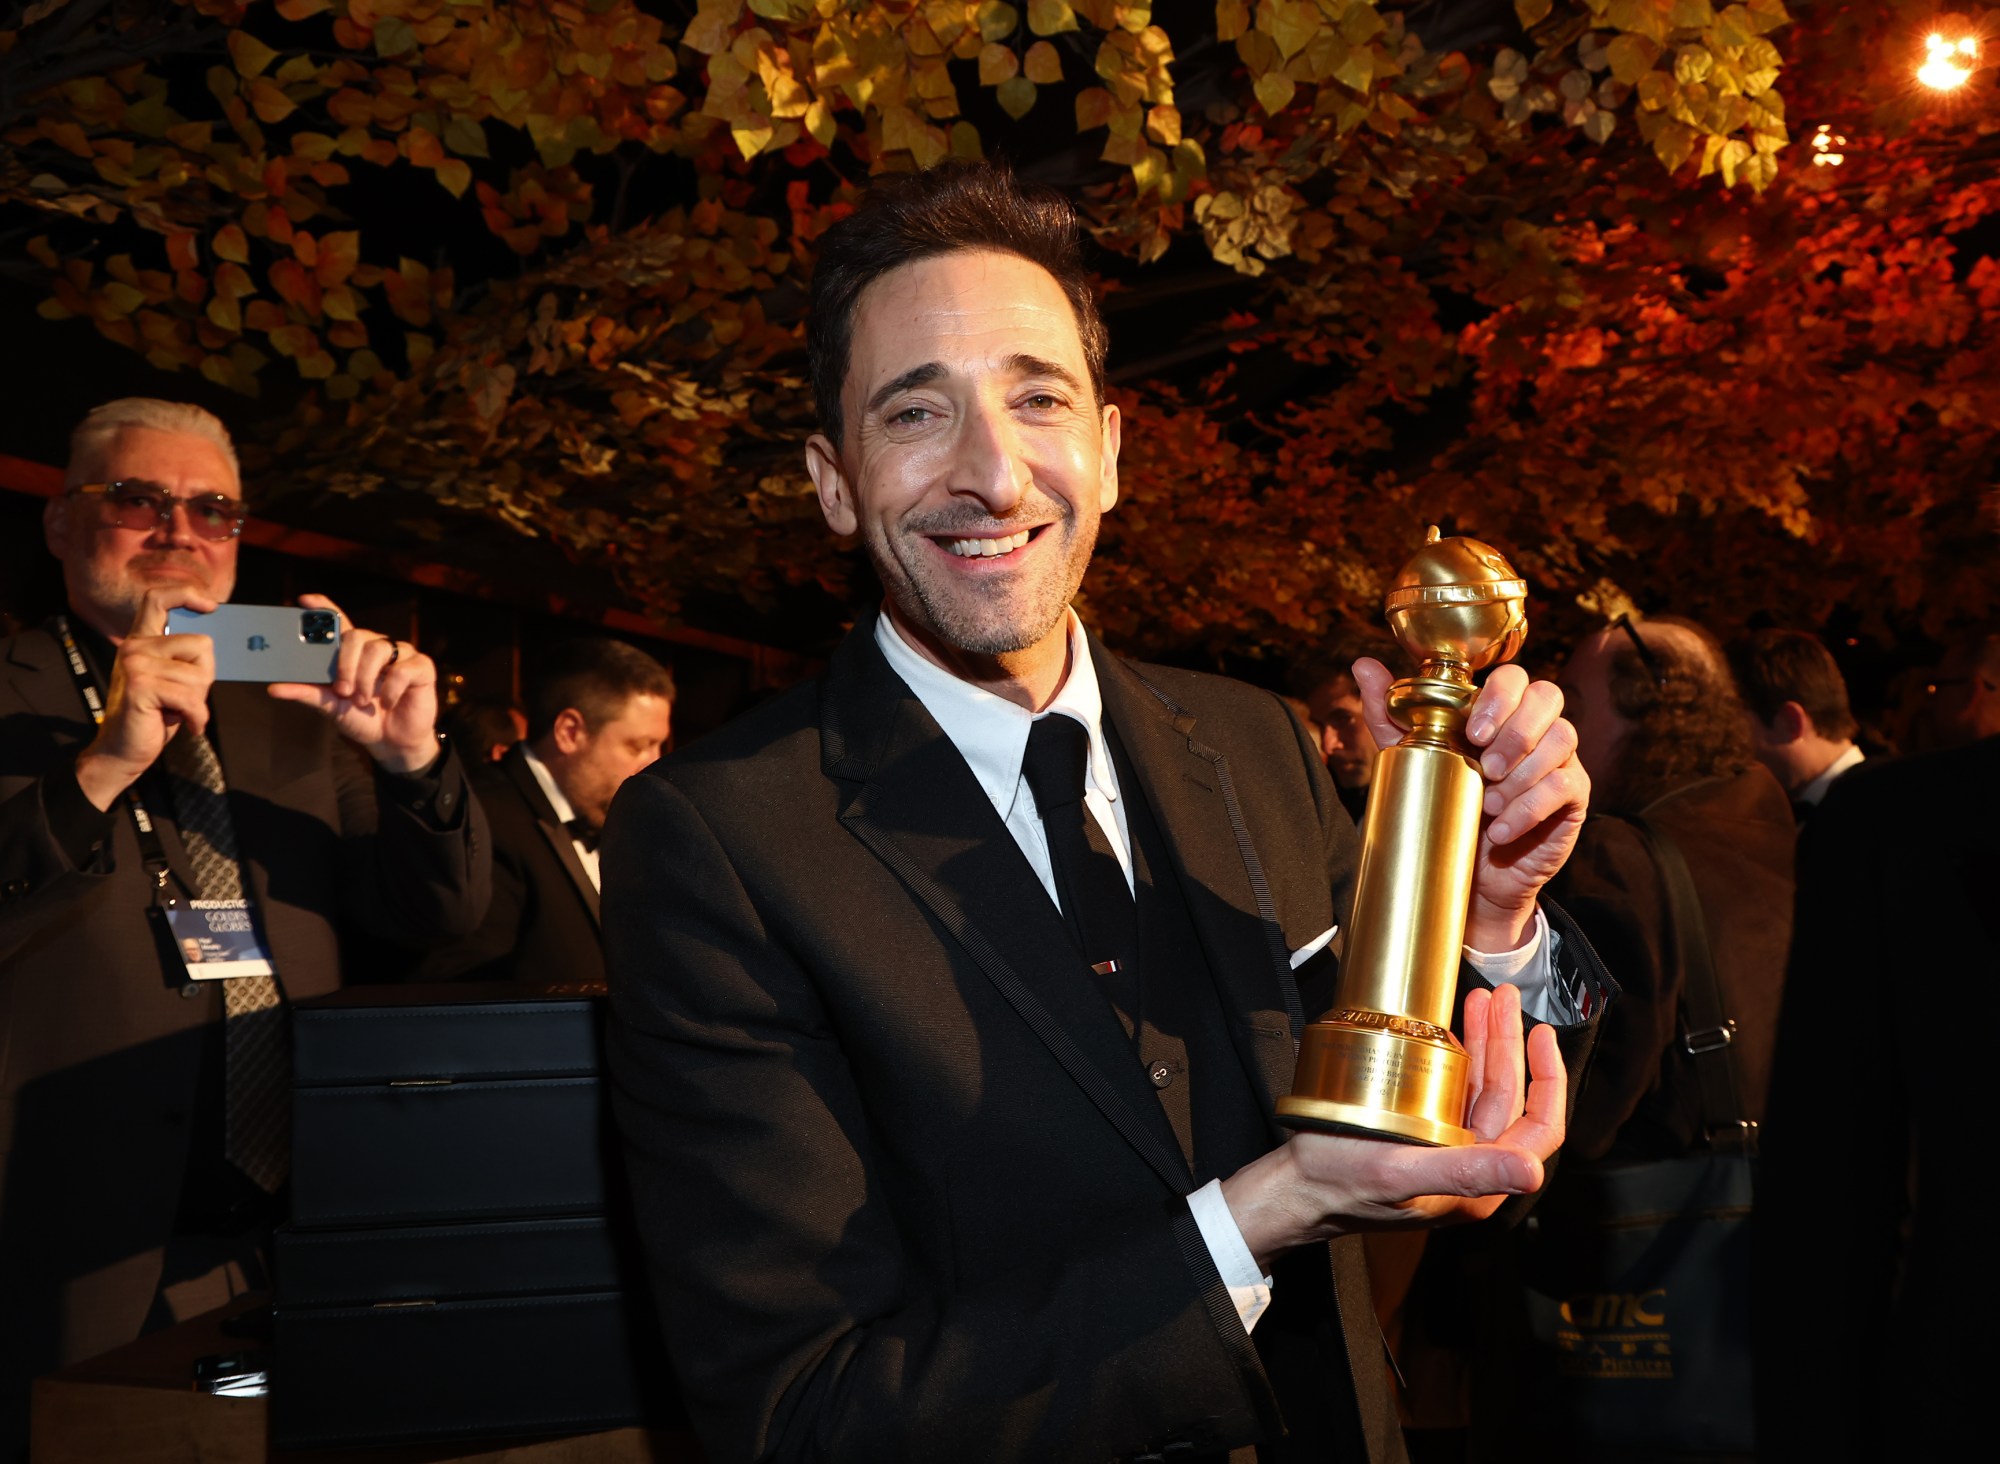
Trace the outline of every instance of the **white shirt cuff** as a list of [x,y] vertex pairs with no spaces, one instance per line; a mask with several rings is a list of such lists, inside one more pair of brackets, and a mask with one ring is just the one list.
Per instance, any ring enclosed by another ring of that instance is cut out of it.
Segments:
[[1214,1180],[1186,1196],[1188,1206],[1247,1333],[1251,1331],[1271,1301],[1272,1278],[1259,1270],[1222,1193],[1220,1180]]
[[1468,945],[1464,947],[1465,960],[1490,984],[1512,984],[1520,991],[1523,1012],[1534,1020],[1555,1025],[1568,1025],[1579,1018],[1559,1012],[1551,953],[1553,941],[1545,915],[1538,904],[1529,938],[1515,950],[1496,954],[1479,951]]

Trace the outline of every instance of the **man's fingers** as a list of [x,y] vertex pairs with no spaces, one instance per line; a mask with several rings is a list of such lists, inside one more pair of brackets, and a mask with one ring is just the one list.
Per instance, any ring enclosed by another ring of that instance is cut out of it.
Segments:
[[1474,745],[1484,747],[1494,740],[1496,734],[1515,713],[1530,683],[1525,671],[1517,665],[1507,664],[1493,670],[1469,708],[1466,736]]
[[1488,826],[1487,836],[1495,846],[1502,846],[1537,828],[1568,809],[1581,809],[1587,805],[1590,783],[1581,766],[1572,760],[1538,782],[1501,809]]
[[148,637],[165,635],[167,627],[167,614],[171,609],[184,608],[205,614],[218,609],[218,602],[185,585],[155,587],[143,595],[129,633],[130,637]]
[[1383,1197],[1391,1201],[1437,1196],[1468,1198],[1529,1193],[1540,1186],[1543,1168],[1536,1154],[1505,1143],[1480,1143],[1458,1148],[1420,1148],[1398,1145],[1398,1161],[1389,1175],[1382,1176],[1391,1192]]
[[[1497,815],[1507,804],[1570,760],[1577,745],[1577,736],[1573,724],[1557,716],[1541,734],[1528,753],[1495,781],[1488,783],[1483,795],[1482,810],[1489,815]],[[1485,761],[1499,766],[1500,753],[1489,749],[1483,761],[1482,771],[1486,771]]]
[[1362,704],[1363,718],[1378,749],[1396,745],[1404,734],[1388,715],[1386,703],[1387,694],[1394,678],[1385,665],[1375,658],[1363,657],[1353,663],[1351,670]]
[[1464,1009],[1462,1041],[1468,1056],[1468,1089],[1466,1109],[1468,1126],[1485,1084],[1486,1050],[1490,1028],[1492,993],[1482,988],[1467,993]]
[[267,687],[268,694],[276,699],[304,704],[329,714],[338,713],[342,699],[331,687],[321,685],[301,683],[270,683]]
[[1468,1125],[1480,1141],[1495,1141],[1521,1114],[1525,1082],[1519,989],[1505,983],[1495,990],[1488,1008],[1485,1039],[1481,1051],[1479,1096],[1470,1109]]
[[1531,753],[1560,719],[1564,699],[1553,683],[1542,681],[1524,685],[1509,712],[1497,720],[1485,737],[1472,737],[1471,726],[1482,721],[1477,702],[1468,723],[1468,738],[1487,749],[1480,756],[1481,771],[1489,783],[1504,779]]
[[1524,1111],[1499,1139],[1502,1144],[1514,1146],[1545,1159],[1558,1149],[1566,1136],[1567,1075],[1553,1028],[1539,1024],[1529,1035],[1526,1045],[1530,1078]]

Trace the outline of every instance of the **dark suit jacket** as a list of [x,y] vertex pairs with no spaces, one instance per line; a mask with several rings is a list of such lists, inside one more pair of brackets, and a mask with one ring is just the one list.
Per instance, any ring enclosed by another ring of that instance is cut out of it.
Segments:
[[[800,688],[626,784],[606,829],[605,933],[615,1015],[610,1051],[633,1185],[669,1342],[698,1426],[715,1460],[1103,1460],[1172,1445],[1219,1453],[1280,1433],[1279,1402],[1184,1203],[1190,1171],[1110,1005],[1073,974],[1078,959],[1058,913],[957,750],[883,658],[864,618],[819,683]],[[1286,958],[1341,917],[1352,886],[1356,837],[1311,743],[1277,698],[1221,679],[1122,663],[1094,646],[1104,705],[1169,844],[1192,919],[1264,1113],[1290,1086],[1298,1031],[1331,995],[1302,996]],[[1332,1286],[1364,1429],[1344,1457],[1400,1458],[1401,1444],[1357,1240],[1332,1245]],[[1298,1420],[1349,1380],[1320,1377],[1281,1400]]]
[[1760,1457],[1823,1461],[1950,1458],[1991,1435],[1991,1320],[2000,1309],[1984,1124],[1993,1089],[1988,996],[2000,973],[2000,737],[1970,747],[1859,768],[1839,779],[1800,839],[1796,933],[1774,1067],[1755,1224]]
[[[1702,1142],[1699,1094],[1692,1060],[1680,1045],[1681,973],[1664,885],[1651,851],[1635,826],[1614,816],[1590,818],[1569,861],[1550,888],[1620,980],[1620,998],[1602,1022],[1587,1082],[1578,1094],[1564,1153],[1566,1158],[1640,1160],[1679,1156]],[[1644,816],[1678,845],[1692,875],[1729,1013],[1739,1024],[1734,1050],[1748,1117],[1761,1121],[1789,941],[1796,827],[1783,789],[1765,768],[1754,766],[1732,777],[1689,783],[1650,805]]]
[[470,936],[426,957],[418,969],[419,980],[516,980],[536,985],[603,984],[604,968],[599,932],[599,894],[517,743],[498,764],[481,764],[471,769],[470,782],[491,826],[493,852],[493,897],[484,920]]
[[[0,643],[0,1319],[0,1431],[24,1399],[26,1377],[136,1337],[160,1277],[160,1246],[171,1232],[185,1168],[205,1028],[221,1019],[220,982],[195,985],[187,998],[167,984],[148,918],[149,888],[132,819],[119,805],[108,836],[83,865],[74,864],[51,831],[45,802],[52,778],[64,778],[94,732],[54,635],[39,628]],[[356,928],[405,943],[450,938],[474,927],[486,901],[489,856],[478,807],[467,796],[456,758],[448,755],[435,782],[373,776],[366,758],[311,709],[270,699],[262,687],[218,684],[211,695],[215,735],[247,878],[284,989],[293,1000],[323,994],[340,985],[342,930]],[[169,802],[155,792],[146,803],[183,890],[192,886]]]

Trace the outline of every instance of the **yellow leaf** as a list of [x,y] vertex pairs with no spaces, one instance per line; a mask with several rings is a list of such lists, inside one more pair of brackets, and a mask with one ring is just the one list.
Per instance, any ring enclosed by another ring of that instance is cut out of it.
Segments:
[[1268,0],[1260,10],[1259,29],[1266,31],[1276,43],[1283,58],[1288,60],[1304,48],[1321,29],[1321,17],[1316,7],[1308,3],[1291,3],[1287,0]]
[[950,135],[950,153],[953,158],[969,161],[976,161],[983,157],[983,149],[978,132],[971,124],[961,120],[953,124]]
[[217,232],[211,246],[214,252],[219,258],[241,264],[248,261],[248,246],[244,230],[237,223],[230,223]]
[[1552,7],[1552,0],[1515,0],[1515,10],[1521,26],[1525,29],[1531,28],[1547,17]]
[[376,22],[373,37],[377,54],[385,58],[401,56],[415,49],[418,40],[410,23],[401,17],[392,15],[379,18]]
[[742,0],[700,0],[698,12],[681,37],[683,43],[699,53],[714,55],[727,50],[731,43],[734,28],[742,13]]
[[268,78],[258,77],[249,81],[245,88],[245,95],[259,120],[268,124],[274,124],[283,120],[295,110],[295,105],[279,86]]
[[1112,114],[1113,100],[1109,91],[1101,87],[1092,87],[1078,94],[1075,100],[1075,112],[1077,131],[1084,131],[1108,125]]
[[1064,0],[1029,0],[1028,11],[1029,28],[1037,35],[1046,36],[1078,30],[1078,26],[1072,7]]
[[277,52],[246,32],[233,29],[228,35],[226,44],[240,75],[247,78],[261,74],[276,57]]
[[1181,139],[1181,116],[1176,107],[1160,105],[1149,109],[1146,116],[1145,131],[1151,140],[1169,148],[1177,146]]
[[1635,35],[1621,35],[1612,40],[1606,49],[1612,75],[1625,86],[1635,86],[1652,69],[1660,53],[1660,46],[1644,37]]
[[1000,0],[989,0],[979,6],[976,15],[980,38],[985,42],[996,42],[1012,34],[1019,25],[1019,14],[1015,7]]
[[477,121],[462,115],[453,115],[446,123],[444,133],[445,144],[452,151],[462,156],[485,158],[489,156],[487,142],[483,129]]
[[1060,55],[1049,41],[1037,41],[1029,47],[1023,62],[1023,70],[1028,79],[1040,85],[1051,85],[1060,83],[1062,76]]
[[1020,61],[1012,49],[1000,44],[995,43],[984,46],[978,59],[978,72],[980,85],[997,87],[1015,76],[1019,69]]
[[996,97],[1002,108],[1015,120],[1022,118],[1034,105],[1037,93],[1036,85],[1024,77],[1016,76],[1001,84],[997,89]]
[[1293,99],[1296,89],[1292,79],[1280,72],[1272,72],[1259,78],[1254,88],[1257,99],[1267,113],[1274,116],[1283,110]]
[[434,172],[437,179],[455,198],[463,195],[473,179],[469,165],[460,159],[450,158],[435,164]]
[[804,120],[807,132],[823,146],[831,147],[836,137],[836,128],[832,113],[824,101],[814,100],[808,107]]
[[1237,40],[1249,27],[1248,7],[1244,0],[1216,0],[1217,39],[1225,42]]

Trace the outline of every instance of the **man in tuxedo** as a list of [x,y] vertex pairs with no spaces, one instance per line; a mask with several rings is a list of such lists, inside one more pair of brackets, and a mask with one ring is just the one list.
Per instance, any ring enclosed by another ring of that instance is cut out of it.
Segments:
[[1754,1232],[1753,1301],[1760,1459],[1822,1463],[1952,1458],[1990,1446],[1990,1319],[2000,1307],[1983,1166],[1962,1154],[1990,1094],[1985,1043],[1960,1031],[1984,1028],[1983,996],[2000,961],[2000,735],[1959,747],[1867,766],[1840,780],[1799,838],[1795,933],[1773,1064]]
[[[826,673],[626,784],[606,829],[605,936],[615,1014],[610,1051],[636,1204],[674,1360],[711,1459],[805,1459],[1400,1458],[1402,1449],[1355,1230],[1483,1215],[1536,1186],[1563,1129],[1565,1083],[1555,1032],[1538,1024],[1523,1045],[1522,1002],[1569,1025],[1605,984],[1535,897],[1571,842],[1588,793],[1554,689],[1496,672],[1470,720],[1491,786],[1467,937],[1499,985],[1470,992],[1463,1019],[1479,1077],[1474,1146],[1445,1151],[1276,1128],[1271,1105],[1289,1089],[1299,1031],[1329,1002],[1335,929],[1352,888],[1356,839],[1310,739],[1277,697],[1221,679],[1120,661],[1069,610],[1116,486],[1120,415],[1103,397],[1103,337],[1069,204],[985,166],[957,166],[890,182],[820,240],[807,333],[822,432],[809,441],[807,463],[832,530],[862,537],[887,595],[837,649]],[[1371,661],[1358,669],[1379,737],[1387,672]]]
[[[403,943],[450,940],[476,926],[488,894],[488,854],[481,818],[456,759],[435,736],[435,666],[411,646],[349,624],[329,685],[217,685],[211,639],[164,633],[169,609],[213,610],[231,594],[245,509],[233,448],[220,422],[197,407],[133,398],[98,407],[75,432],[64,491],[45,510],[46,541],[63,563],[66,613],[0,644],[0,1250],[0,1456],[22,1441],[30,1378],[257,1286],[259,1241],[282,1212],[288,1161],[288,1002],[338,987],[342,933],[351,928]],[[239,901],[274,974],[211,979],[213,964],[185,962],[187,932],[165,918],[199,900]],[[337,611],[324,597],[302,596],[301,605]]]
[[634,647],[607,638],[570,641],[546,653],[528,696],[529,733],[494,764],[473,769],[471,782],[493,829],[493,899],[478,931],[429,958],[418,970],[419,979],[513,979],[540,987],[601,987],[605,976],[599,932],[599,834],[612,797],[625,780],[654,761],[669,736],[675,687],[669,670]]
[[1796,819],[1802,824],[1815,810],[1835,781],[1865,759],[1855,739],[1859,727],[1851,711],[1846,684],[1831,654],[1816,636],[1801,631],[1766,629],[1739,641],[1730,648],[1730,665],[1749,715],[1751,737],[1757,758],[1777,778],[1790,799]]

